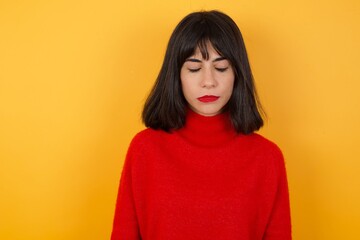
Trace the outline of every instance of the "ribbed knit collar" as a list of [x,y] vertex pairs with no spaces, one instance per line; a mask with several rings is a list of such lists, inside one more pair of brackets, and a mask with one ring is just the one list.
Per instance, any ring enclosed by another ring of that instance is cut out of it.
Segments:
[[213,116],[204,116],[197,113],[189,109],[188,109],[186,117],[186,121],[184,127],[176,131],[191,144],[198,146],[205,147],[213,147],[220,146],[226,143],[234,138],[237,134],[231,123],[230,118],[228,113],[223,113]]

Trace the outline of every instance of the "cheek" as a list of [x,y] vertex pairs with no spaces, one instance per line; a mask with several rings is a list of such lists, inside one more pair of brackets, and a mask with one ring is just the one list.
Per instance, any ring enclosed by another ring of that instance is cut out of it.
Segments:
[[224,86],[225,88],[225,92],[229,95],[231,95],[233,91],[234,85],[234,78],[232,77],[231,79],[230,77]]
[[229,88],[229,90],[232,94],[234,87],[234,80],[233,80],[230,85]]
[[195,91],[194,90],[190,84],[188,83],[190,82],[182,81],[182,91],[184,96],[187,100],[191,99],[194,94]]
[[183,72],[185,71],[181,70],[180,75],[180,80],[181,86],[182,88],[186,88],[188,84],[187,75]]
[[194,79],[188,77],[187,74],[180,74],[181,87],[184,95],[187,96],[188,96],[194,93],[195,91]]
[[187,82],[185,78],[181,76],[180,82],[181,80],[181,86],[182,92],[186,100],[188,100],[189,95],[191,94],[191,90],[189,86],[189,82],[188,81]]

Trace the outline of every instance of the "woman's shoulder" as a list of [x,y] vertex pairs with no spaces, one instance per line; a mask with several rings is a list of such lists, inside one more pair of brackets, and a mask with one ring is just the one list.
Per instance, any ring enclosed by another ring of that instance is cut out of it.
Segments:
[[156,144],[158,137],[159,134],[163,134],[156,130],[150,128],[146,128],[136,133],[131,140],[127,152],[128,156],[133,156],[138,157],[148,150],[152,148],[151,144]]
[[275,156],[283,158],[282,157],[282,152],[280,148],[276,143],[269,139],[257,133],[253,133],[251,134],[246,136],[247,141],[250,146],[259,151],[271,154]]
[[145,128],[134,135],[133,139],[131,141],[130,146],[137,146],[151,143],[156,142],[159,138],[163,138],[167,134],[166,132],[162,130],[158,130],[150,128]]

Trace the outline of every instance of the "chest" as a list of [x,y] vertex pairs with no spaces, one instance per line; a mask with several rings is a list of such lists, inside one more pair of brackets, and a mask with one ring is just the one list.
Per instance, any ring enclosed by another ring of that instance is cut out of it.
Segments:
[[192,148],[185,146],[187,145],[171,147],[165,143],[153,147],[149,150],[143,152],[142,158],[137,160],[134,166],[133,171],[134,190],[137,195],[149,209],[155,209],[158,211],[168,211],[175,209],[178,211],[201,212],[207,212],[214,209],[219,210],[224,213],[231,212],[236,214],[237,210],[241,209],[241,215],[245,212],[254,212],[254,206],[258,206],[261,199],[262,192],[266,191],[267,183],[271,181],[271,170],[265,158],[253,150],[235,146],[234,147],[213,149],[203,148]]

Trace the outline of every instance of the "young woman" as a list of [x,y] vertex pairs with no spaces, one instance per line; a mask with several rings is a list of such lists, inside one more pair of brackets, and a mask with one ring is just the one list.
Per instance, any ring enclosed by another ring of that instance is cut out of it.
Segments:
[[136,135],[130,145],[122,172],[120,183],[111,239],[116,240],[206,240],[210,239],[233,240],[291,240],[291,231],[289,201],[286,173],[282,153],[274,143],[255,133],[263,124],[247,54],[240,31],[235,23],[229,16],[217,11],[189,13],[176,27],[170,39],[160,73],[143,109],[143,120],[147,128]]

